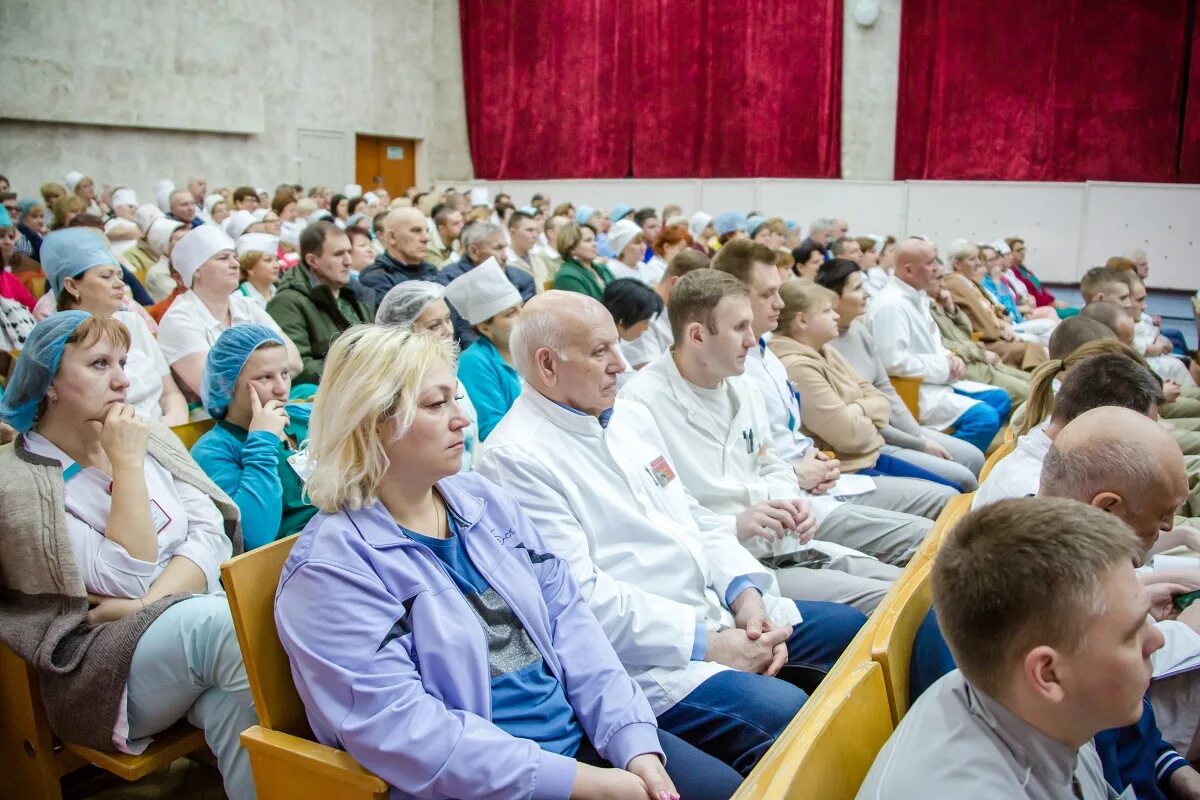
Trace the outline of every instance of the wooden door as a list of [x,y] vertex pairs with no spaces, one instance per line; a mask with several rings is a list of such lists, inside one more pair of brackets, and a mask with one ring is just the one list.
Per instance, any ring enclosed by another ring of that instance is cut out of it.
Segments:
[[415,150],[416,144],[415,140],[360,135],[356,136],[356,182],[362,186],[364,192],[383,187],[394,198],[402,194],[409,188],[415,185]]

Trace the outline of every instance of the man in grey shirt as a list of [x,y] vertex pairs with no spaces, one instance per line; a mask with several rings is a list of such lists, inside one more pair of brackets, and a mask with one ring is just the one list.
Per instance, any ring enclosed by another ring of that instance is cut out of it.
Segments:
[[1164,643],[1149,617],[1151,599],[1133,569],[1143,550],[1132,531],[1112,515],[1075,501],[1045,498],[1002,500],[965,518],[945,542],[933,567],[933,597],[942,631],[960,669],[945,675],[918,699],[880,753],[858,793],[859,800],[923,800],[927,798],[1108,800],[1119,796],[1107,785],[1092,738],[1100,731],[1138,722],[1151,673],[1150,655]]

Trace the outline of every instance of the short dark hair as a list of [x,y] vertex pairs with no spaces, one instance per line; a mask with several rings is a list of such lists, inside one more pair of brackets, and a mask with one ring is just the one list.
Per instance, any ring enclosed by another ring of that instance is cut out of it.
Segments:
[[857,242],[857,239],[850,237],[839,237],[832,242],[830,246],[830,250],[834,256],[841,256],[846,245],[851,242]]
[[749,297],[749,291],[745,284],[730,274],[712,269],[701,269],[689,273],[678,280],[670,293],[668,303],[669,315],[673,338],[677,343],[682,341],[685,328],[693,322],[701,322],[710,333],[717,333],[713,319],[714,310],[726,296]]
[[792,250],[792,254],[795,260],[796,264],[805,264],[811,257],[814,252],[819,252],[824,254],[824,249],[816,243],[810,244],[802,244]]
[[371,232],[366,227],[358,225],[353,225],[345,227],[344,232],[353,240],[354,236],[364,237],[369,240],[372,239]]
[[346,235],[346,232],[333,223],[327,220],[320,220],[306,226],[300,234],[299,238],[301,262],[308,268],[307,255],[312,254],[321,255],[326,239],[334,235]]
[[521,211],[514,211],[510,216],[507,223],[507,227],[510,229],[516,228],[521,222],[528,220],[533,221],[534,217]]
[[[855,262],[848,259],[836,258],[822,264],[817,271],[814,282],[841,295],[850,276],[856,272],[861,271],[861,267]],[[802,247],[796,248],[794,252],[806,249]],[[797,259],[797,265],[805,263]]]
[[711,262],[711,268],[731,275],[744,283],[749,283],[755,264],[775,265],[775,252],[764,244],[747,239],[740,239],[728,242],[716,253]]
[[643,226],[647,220],[658,217],[657,211],[651,207],[644,207],[637,210],[634,215],[634,222],[640,226]]
[[685,248],[669,260],[663,279],[673,277],[681,277],[695,270],[710,268],[710,257],[704,253],[691,248]]
[[436,225],[444,225],[451,213],[458,213],[458,209],[446,203],[439,203],[432,208],[430,215]]
[[254,187],[246,186],[240,186],[235,189],[232,196],[234,204],[236,204],[248,198],[258,199],[258,194]]
[[647,284],[636,278],[620,278],[610,283],[605,289],[602,300],[603,304],[618,325],[624,328],[629,328],[643,321],[651,319],[662,311],[664,303],[657,293]]
[[1108,353],[1089,357],[1072,367],[1063,377],[1061,388],[1055,397],[1051,418],[1057,423],[1065,425],[1092,408],[1116,406],[1130,409],[1144,415],[1149,414],[1152,408],[1163,404],[1166,400],[1159,380],[1145,368],[1122,354]]
[[1048,347],[1050,359],[1064,359],[1084,344],[1100,339],[1115,339],[1115,332],[1102,322],[1083,316],[1074,316],[1061,321],[1055,328],[1050,337]]

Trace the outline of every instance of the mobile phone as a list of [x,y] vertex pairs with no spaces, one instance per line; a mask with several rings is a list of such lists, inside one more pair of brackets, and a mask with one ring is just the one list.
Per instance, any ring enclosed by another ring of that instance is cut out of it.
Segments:
[[1200,589],[1175,596],[1173,601],[1175,606],[1179,611],[1183,611],[1200,598]]
[[831,559],[829,555],[813,548],[804,549],[761,559],[763,564],[773,569],[783,569],[797,567],[813,569],[820,569],[826,566]]

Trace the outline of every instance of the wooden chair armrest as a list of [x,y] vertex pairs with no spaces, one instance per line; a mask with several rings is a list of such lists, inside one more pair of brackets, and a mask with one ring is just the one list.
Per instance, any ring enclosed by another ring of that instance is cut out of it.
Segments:
[[386,794],[389,788],[387,783],[366,769],[346,752],[288,734],[267,729],[260,726],[254,726],[241,733],[242,744],[252,753],[258,753],[280,761],[283,765],[306,770],[328,777],[334,778],[367,792]]

